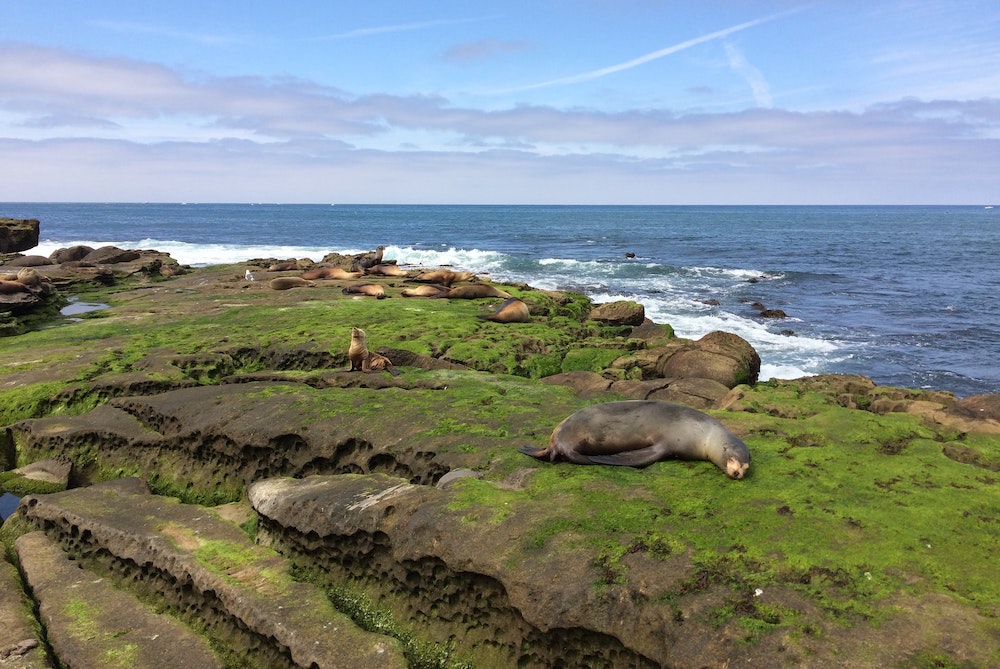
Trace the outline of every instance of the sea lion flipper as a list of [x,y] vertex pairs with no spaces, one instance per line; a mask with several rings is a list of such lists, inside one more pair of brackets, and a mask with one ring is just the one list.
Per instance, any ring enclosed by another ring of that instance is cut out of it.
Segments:
[[660,459],[656,450],[651,447],[611,454],[595,455],[587,455],[583,456],[591,462],[595,464],[599,464],[619,466],[643,467],[653,463]]
[[518,449],[519,452],[537,458],[541,458],[547,449],[540,449],[533,446],[529,444],[526,444]]

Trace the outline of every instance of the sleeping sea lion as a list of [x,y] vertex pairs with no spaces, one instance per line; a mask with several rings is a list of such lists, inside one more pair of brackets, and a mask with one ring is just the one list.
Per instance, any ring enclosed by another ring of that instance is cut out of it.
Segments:
[[414,281],[432,283],[438,284],[450,287],[453,283],[461,281],[468,281],[476,277],[472,272],[465,271],[460,272],[444,269],[435,270],[422,272],[411,279]]
[[511,295],[488,284],[474,284],[453,288],[447,293],[440,296],[450,299],[474,299],[488,297],[495,297],[510,298]]
[[21,283],[27,286],[37,286],[41,284],[43,277],[36,270],[31,267],[24,267],[17,273],[17,280]]
[[417,287],[405,288],[400,292],[403,297],[440,297],[448,293],[450,289],[446,286],[440,285],[422,285]]
[[281,271],[296,270],[300,268],[299,261],[292,259],[273,264],[268,267],[268,271]]
[[642,467],[664,459],[673,458],[711,461],[733,479],[742,479],[750,466],[750,455],[745,443],[715,418],[687,406],[652,400],[632,400],[597,404],[585,407],[565,419],[553,430],[548,448],[540,450],[527,445],[518,450],[537,459],[553,461],[563,459],[579,464],[600,464]]
[[21,282],[17,281],[0,280],[0,294],[7,295],[23,292],[31,292],[30,288]]
[[395,264],[384,263],[371,266],[371,267],[366,270],[366,274],[397,277],[402,276],[408,276],[407,272],[401,269]]
[[399,371],[395,369],[388,358],[368,350],[366,333],[359,328],[354,327],[351,332],[351,342],[348,352],[348,358],[351,364],[350,371],[362,371],[367,373],[373,370],[380,371],[388,371],[394,376],[398,375]]
[[530,315],[528,307],[524,302],[516,298],[509,298],[502,303],[495,313],[487,315],[479,315],[478,317],[485,320],[501,323],[530,322]]
[[321,267],[308,270],[301,274],[301,278],[309,280],[323,280],[327,279],[344,280],[355,279],[361,277],[363,273],[359,271],[355,272],[349,272],[339,267]]
[[365,283],[345,287],[342,292],[345,294],[358,294],[376,297],[378,299],[383,299],[386,297],[384,288],[382,285],[370,283]]
[[303,279],[300,277],[292,277],[286,276],[272,279],[269,283],[270,288],[277,290],[285,290],[300,287],[313,287],[317,286],[314,282]]

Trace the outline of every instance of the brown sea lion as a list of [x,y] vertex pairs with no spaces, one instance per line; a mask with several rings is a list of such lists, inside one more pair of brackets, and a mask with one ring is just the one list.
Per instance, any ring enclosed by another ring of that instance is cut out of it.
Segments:
[[511,298],[510,294],[504,291],[500,290],[489,284],[470,284],[472,285],[461,286],[453,288],[447,293],[441,296],[451,299],[474,299],[488,297],[492,297]]
[[313,287],[317,286],[314,282],[303,279],[300,277],[294,277],[287,276],[271,279],[269,282],[269,287],[276,290],[285,290],[300,287]]
[[345,287],[342,292],[345,294],[358,294],[370,296],[380,299],[386,298],[384,286],[378,284],[368,283],[363,283]]
[[348,358],[351,364],[350,371],[361,371],[365,372],[376,371],[388,371],[394,376],[399,374],[387,357],[372,352],[368,350],[366,333],[359,328],[354,327],[351,332],[351,342],[348,352]]
[[405,288],[401,291],[402,297],[439,297],[448,293],[450,289],[446,286],[440,285],[432,285],[428,284],[410,288]]
[[31,292],[30,288],[21,282],[17,281],[0,280],[0,294],[8,295],[23,292]]
[[597,404],[586,407],[567,417],[553,430],[548,448],[539,450],[527,444],[518,450],[537,459],[553,461],[562,459],[579,464],[602,464],[641,467],[669,458],[711,461],[733,479],[742,479],[750,466],[750,455],[745,443],[715,418],[687,406],[652,400],[633,400]]
[[328,279],[339,280],[346,280],[359,278],[364,274],[360,271],[354,272],[349,272],[339,267],[321,267],[308,270],[301,274],[301,278],[309,280],[324,280]]
[[530,321],[530,315],[528,307],[524,302],[516,298],[509,298],[502,303],[495,313],[487,315],[479,315],[478,317],[485,320],[501,323],[513,323],[517,322],[522,323]]
[[0,273],[0,281],[17,281],[17,273],[9,272]]
[[456,282],[463,281],[468,281],[476,277],[474,273],[466,271],[460,272],[444,269],[425,271],[412,278],[413,281],[432,283],[438,284],[450,287]]
[[268,267],[268,271],[284,271],[301,269],[298,260],[290,259],[285,261],[273,264]]
[[397,265],[389,263],[383,263],[381,264],[374,265],[366,269],[365,273],[372,275],[390,276],[393,277],[408,276],[408,273],[404,270],[400,269]]

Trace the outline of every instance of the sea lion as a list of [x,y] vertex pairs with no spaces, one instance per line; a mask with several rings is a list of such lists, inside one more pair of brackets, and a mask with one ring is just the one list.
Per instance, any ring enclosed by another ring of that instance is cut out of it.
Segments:
[[487,315],[479,315],[478,317],[484,320],[501,323],[530,322],[530,315],[528,307],[524,302],[516,298],[509,298],[502,303],[495,313]]
[[317,285],[314,282],[303,279],[300,277],[294,277],[286,276],[284,277],[278,277],[270,280],[269,287],[276,290],[285,290],[300,287],[313,287]]
[[383,253],[385,249],[385,245],[379,245],[373,254],[364,254],[357,257],[353,263],[353,267],[359,270],[363,271],[368,269],[383,262]]
[[412,278],[413,281],[432,283],[438,284],[450,287],[453,283],[461,281],[468,281],[476,277],[474,273],[466,271],[460,272],[444,269],[425,271]]
[[495,297],[508,298],[512,297],[510,294],[496,288],[489,284],[474,284],[453,288],[447,293],[440,296],[452,299],[474,299],[488,297]]
[[404,288],[401,292],[402,297],[440,297],[449,292],[450,288],[442,285],[432,285],[428,284],[410,288]]
[[311,280],[324,280],[328,279],[343,280],[355,279],[362,276],[363,272],[359,271],[355,272],[349,272],[339,267],[321,267],[308,270],[299,276],[304,279]]
[[287,260],[273,264],[268,267],[268,271],[284,271],[301,269],[298,261],[293,259]]
[[553,461],[563,459],[579,464],[600,464],[642,467],[664,459],[673,458],[711,461],[733,479],[742,479],[750,466],[750,455],[745,443],[715,418],[687,406],[653,400],[632,400],[597,404],[586,407],[567,417],[553,430],[548,448],[539,450],[527,444],[519,451],[537,459]]
[[0,280],[0,294],[5,295],[10,295],[22,292],[31,292],[30,288],[24,284],[18,281]]
[[371,266],[365,270],[366,274],[386,276],[397,277],[409,275],[405,270],[400,269],[397,265],[389,263],[384,263]]
[[348,358],[351,364],[350,371],[362,371],[367,373],[373,370],[380,371],[388,371],[394,376],[398,375],[399,371],[395,369],[388,358],[368,350],[366,333],[359,328],[353,327],[351,333],[351,343],[348,350]]
[[33,267],[24,267],[17,273],[17,280],[21,283],[27,286],[37,286],[41,284],[43,279],[42,275],[37,272]]
[[378,299],[383,299],[386,297],[384,288],[382,285],[370,283],[365,283],[345,287],[342,292],[345,294],[358,294],[376,297]]

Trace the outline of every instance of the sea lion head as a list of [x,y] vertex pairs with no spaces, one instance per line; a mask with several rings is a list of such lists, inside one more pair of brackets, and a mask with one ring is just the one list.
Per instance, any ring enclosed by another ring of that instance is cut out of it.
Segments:
[[725,446],[723,452],[723,456],[725,459],[725,465],[724,470],[729,477],[736,480],[742,479],[748,470],[750,465],[750,456],[748,448],[742,440],[734,435]]

